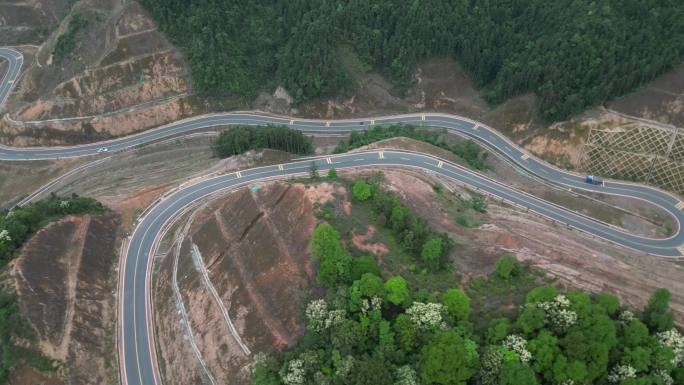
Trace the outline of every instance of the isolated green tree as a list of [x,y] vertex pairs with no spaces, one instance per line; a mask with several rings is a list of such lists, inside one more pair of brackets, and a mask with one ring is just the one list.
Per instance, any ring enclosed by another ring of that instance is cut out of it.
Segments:
[[538,384],[534,371],[528,366],[523,364],[516,360],[514,361],[510,361],[504,362],[501,368],[499,385],[534,385]]
[[362,295],[369,298],[376,297],[380,298],[384,297],[384,287],[383,280],[375,274],[364,273],[359,281],[359,288]]
[[399,345],[404,352],[412,352],[416,347],[418,343],[418,331],[415,325],[407,315],[403,313],[398,315],[394,323],[394,329]]
[[310,245],[313,256],[320,259],[338,254],[342,252],[342,247],[340,243],[340,238],[339,234],[330,224],[322,223],[315,228],[311,238]]
[[359,280],[363,274],[368,273],[381,277],[380,269],[377,264],[374,257],[366,255],[354,258],[351,269],[351,280]]
[[410,295],[406,281],[402,277],[398,276],[390,278],[384,285],[386,296],[388,301],[396,305],[400,305],[405,304],[408,300]]
[[519,274],[520,270],[520,265],[518,261],[513,256],[509,255],[504,255],[497,261],[495,266],[496,274],[501,278],[506,280],[510,278]]
[[371,197],[372,193],[372,189],[371,185],[364,181],[360,180],[355,182],[352,188],[352,192],[355,199],[359,201],[366,201]]
[[332,288],[339,284],[345,283],[350,281],[350,274],[352,259],[351,255],[346,250],[335,254],[322,258],[318,267],[316,278],[318,283],[327,288]]
[[646,325],[653,331],[657,331],[659,332],[668,330],[672,328],[674,323],[674,319],[673,315],[669,309],[669,303],[671,295],[668,289],[658,288],[652,295],[643,313],[643,318]]
[[477,352],[475,343],[467,339],[464,339],[457,331],[448,331],[446,332],[439,332],[433,336],[428,344],[422,349],[420,359],[421,367],[421,378],[425,384],[433,383],[447,385],[461,385],[466,383],[477,371],[479,367],[479,357]]
[[442,296],[442,302],[446,307],[449,313],[458,321],[463,321],[467,320],[470,314],[470,299],[463,291],[456,289],[447,289]]
[[350,383],[357,385],[393,385],[393,379],[392,366],[381,356],[375,353],[372,357],[365,356],[358,360],[350,377]]
[[437,237],[428,240],[423,246],[421,253],[421,257],[423,261],[426,265],[431,271],[437,271],[439,268],[440,261],[442,254],[442,239]]
[[318,180],[320,178],[318,170],[318,167],[315,161],[312,161],[310,164],[309,171],[309,175],[310,179],[314,180]]
[[511,324],[510,320],[507,318],[496,318],[491,321],[485,335],[487,343],[493,345],[499,344],[509,333],[509,331]]

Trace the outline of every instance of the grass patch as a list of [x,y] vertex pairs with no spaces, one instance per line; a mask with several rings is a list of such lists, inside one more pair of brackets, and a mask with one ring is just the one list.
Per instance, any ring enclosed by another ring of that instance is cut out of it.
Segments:
[[486,212],[487,206],[483,196],[472,191],[467,191],[467,194],[457,194],[445,193],[443,188],[434,186],[433,189],[436,192],[440,205],[446,209],[450,219],[460,226],[468,228],[475,228],[487,222]]
[[59,36],[53,52],[54,58],[56,62],[61,62],[72,54],[77,47],[77,43],[76,39],[79,32],[80,31],[88,26],[88,21],[82,18],[80,14],[76,13],[72,17],[68,25],[67,31]]
[[528,266],[522,265],[519,273],[515,276],[508,279],[504,279],[495,274],[485,277],[476,277],[465,286],[465,291],[471,300],[471,320],[478,333],[485,330],[490,320],[502,317],[513,319],[517,316],[519,307],[524,303],[526,294],[535,287],[545,284],[550,283],[550,279],[542,272]]

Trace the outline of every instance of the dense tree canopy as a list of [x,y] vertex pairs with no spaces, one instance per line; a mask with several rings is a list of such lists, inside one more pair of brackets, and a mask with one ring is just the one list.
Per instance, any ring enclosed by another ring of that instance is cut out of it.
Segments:
[[542,112],[547,119],[560,119],[628,91],[679,63],[684,53],[684,8],[679,1],[640,0],[575,1],[569,2],[538,0],[507,1],[451,0],[303,0],[291,1],[255,0],[248,3],[219,0],[143,0],[163,30],[184,50],[192,68],[193,80],[198,90],[212,94],[231,94],[251,98],[260,90],[284,85],[298,102],[325,95],[342,93],[351,88],[355,68],[374,68],[382,71],[401,84],[409,83],[416,63],[423,58],[434,56],[452,56],[458,59],[482,88],[486,98],[495,103],[524,92],[534,92],[540,97]]
[[[539,286],[528,292],[518,312],[510,317],[492,319],[487,328],[472,327],[469,297],[461,290],[449,289],[441,294],[442,303],[430,300],[411,287],[399,276],[385,280],[379,275],[364,272],[358,279],[347,278],[328,283],[325,298],[311,301],[306,307],[307,333],[298,346],[281,355],[277,364],[273,359],[259,360],[253,371],[253,385],[302,385],[309,384],[352,385],[362,384],[413,385],[419,384],[462,385],[547,385],[570,384],[664,385],[681,383],[684,366],[684,336],[674,328],[658,332],[660,326],[651,331],[646,323],[654,316],[667,313],[669,296],[666,290],[657,290],[641,318],[619,304],[616,297],[606,294],[591,295],[580,291],[561,292],[553,285]],[[311,246],[319,261],[332,254],[347,253],[339,236],[326,224],[321,224],[314,232]],[[492,278],[511,288],[516,284],[493,274]]]
[[310,154],[313,150],[311,139],[303,135],[301,131],[282,126],[266,125],[268,126],[235,126],[222,131],[212,144],[213,151],[216,156],[223,158],[244,153],[250,150],[266,148],[280,150],[296,154]]

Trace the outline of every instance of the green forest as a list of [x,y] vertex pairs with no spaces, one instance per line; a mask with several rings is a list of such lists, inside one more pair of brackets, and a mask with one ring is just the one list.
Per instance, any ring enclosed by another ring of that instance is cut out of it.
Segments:
[[313,149],[310,138],[305,136],[301,131],[291,129],[285,126],[276,126],[272,125],[260,126],[247,126],[239,125],[223,130],[219,135],[212,143],[212,149],[215,156],[222,158],[242,154],[250,150],[267,148],[289,152],[295,154],[309,154],[313,152]]
[[533,92],[539,96],[542,116],[548,120],[559,120],[629,91],[680,63],[684,55],[684,8],[681,1],[642,0],[570,1],[525,0],[511,1],[443,0],[292,0],[288,1],[260,0],[245,2],[218,0],[142,0],[163,31],[183,50],[192,68],[193,81],[198,91],[210,95],[233,95],[248,98],[282,84],[299,103],[323,96],[343,94],[354,88],[354,71],[360,68],[381,71],[400,85],[408,85],[418,60],[436,56],[454,57],[463,65],[489,102],[495,104],[522,93]]
[[[670,293],[664,289],[655,290],[647,307],[637,314],[620,304],[616,297],[606,294],[593,295],[580,291],[561,292],[554,285],[541,285],[528,291],[516,316],[489,319],[484,325],[473,323],[469,290],[456,287],[435,293],[412,287],[400,276],[383,277],[375,261],[368,257],[351,257],[341,242],[341,235],[326,222],[315,228],[311,241],[312,256],[319,264],[317,281],[327,287],[325,298],[311,300],[304,311],[307,322],[306,332],[296,347],[276,356],[258,355],[252,369],[253,385],[289,385],[322,384],[376,385],[461,384],[499,385],[572,384],[669,385],[684,383],[684,337],[673,326],[673,317],[668,308]],[[497,262],[496,271],[488,281],[501,291],[515,290],[515,281],[530,271],[509,255]]]

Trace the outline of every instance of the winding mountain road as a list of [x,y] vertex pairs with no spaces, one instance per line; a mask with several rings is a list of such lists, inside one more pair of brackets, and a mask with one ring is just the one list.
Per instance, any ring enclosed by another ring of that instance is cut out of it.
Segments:
[[[154,203],[139,221],[129,240],[121,265],[119,295],[119,348],[122,382],[129,385],[162,383],[157,371],[150,298],[152,264],[158,243],[166,228],[180,212],[199,200],[221,191],[238,188],[247,184],[268,179],[280,179],[307,172],[313,161],[322,172],[330,168],[377,167],[398,166],[415,168],[447,177],[591,235],[628,248],[666,258],[678,258],[684,255],[684,234],[681,230],[684,204],[674,195],[652,187],[610,180],[604,187],[586,184],[583,176],[561,170],[527,153],[496,131],[482,124],[459,116],[440,114],[407,115],[337,121],[311,120],[246,113],[225,113],[205,116],[177,122],[138,134],[99,143],[67,147],[23,148],[0,147],[0,160],[10,161],[60,158],[96,155],[101,147],[110,152],[119,151],[168,138],[218,126],[241,124],[281,124],[310,133],[347,132],[381,124],[407,123],[444,128],[473,139],[506,157],[519,167],[539,177],[564,187],[635,198],[659,206],[673,216],[677,223],[676,234],[668,238],[656,239],[635,235],[515,189],[460,166],[427,154],[397,151],[379,150],[313,158],[284,164],[248,169],[212,178],[180,188]],[[4,103],[19,75],[22,61],[21,54],[11,49],[0,49],[0,57],[9,61],[10,66],[0,85],[0,102]]]

